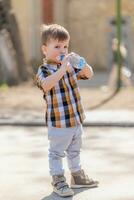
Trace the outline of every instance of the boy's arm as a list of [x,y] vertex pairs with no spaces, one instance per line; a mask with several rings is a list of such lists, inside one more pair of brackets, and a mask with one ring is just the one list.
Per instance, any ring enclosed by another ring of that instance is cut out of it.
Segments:
[[53,74],[46,77],[44,76],[43,72],[40,71],[39,76],[38,74],[39,83],[40,81],[40,86],[43,90],[46,94],[50,89],[51,91],[51,88],[55,86],[58,81],[63,77],[67,70],[68,72],[70,69],[70,65],[69,67],[65,61],[61,66],[60,69]]
[[91,79],[93,76],[94,75],[92,67],[87,64],[83,67],[82,71],[81,69],[80,71],[77,75],[78,79]]
[[64,76],[65,72],[66,72],[65,67],[63,68],[62,66],[58,71],[51,75],[47,77],[43,80],[41,85],[44,92],[48,92],[51,88],[55,86],[58,81]]

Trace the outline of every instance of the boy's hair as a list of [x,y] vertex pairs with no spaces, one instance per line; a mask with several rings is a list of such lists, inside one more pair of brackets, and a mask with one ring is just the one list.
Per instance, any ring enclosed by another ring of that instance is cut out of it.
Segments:
[[59,41],[63,41],[69,39],[70,39],[70,37],[69,33],[64,27],[57,24],[52,24],[50,25],[42,25],[42,31],[41,35],[42,45],[46,45],[50,40],[51,39],[57,40]]

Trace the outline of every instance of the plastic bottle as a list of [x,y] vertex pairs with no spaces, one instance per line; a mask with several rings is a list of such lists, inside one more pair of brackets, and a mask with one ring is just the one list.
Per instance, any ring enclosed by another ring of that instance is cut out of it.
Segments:
[[[73,52],[69,54],[67,60],[68,58],[68,61],[72,67],[79,69],[81,69],[85,66],[86,62],[86,60],[82,57],[81,57],[77,54]],[[60,61],[64,61],[63,60],[65,56],[66,55],[62,54],[56,58]]]

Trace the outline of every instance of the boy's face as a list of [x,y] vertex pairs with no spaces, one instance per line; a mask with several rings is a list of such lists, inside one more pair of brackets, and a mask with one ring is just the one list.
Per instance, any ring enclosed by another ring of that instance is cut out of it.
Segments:
[[50,40],[47,44],[42,46],[42,50],[44,55],[45,55],[47,60],[53,61],[57,63],[59,63],[58,57],[62,54],[66,54],[64,55],[68,54],[68,52],[69,38],[68,40],[60,41],[52,39],[50,39]]

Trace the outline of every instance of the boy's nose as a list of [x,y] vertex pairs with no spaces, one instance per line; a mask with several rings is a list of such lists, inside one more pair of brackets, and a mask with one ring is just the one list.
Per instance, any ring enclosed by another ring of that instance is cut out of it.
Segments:
[[66,54],[66,50],[65,49],[61,50],[60,54],[61,53],[62,54]]
[[64,54],[67,52],[65,50],[60,50],[62,51],[59,53]]

